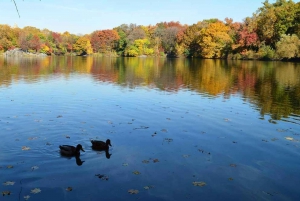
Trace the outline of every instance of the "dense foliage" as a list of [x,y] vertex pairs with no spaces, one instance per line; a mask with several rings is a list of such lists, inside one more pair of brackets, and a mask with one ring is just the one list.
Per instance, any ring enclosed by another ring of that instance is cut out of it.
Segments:
[[98,30],[83,36],[78,36],[67,32],[63,33],[57,33],[46,29],[42,30],[32,27],[25,27],[21,29],[17,27],[11,27],[7,25],[0,25],[0,53],[14,48],[19,47],[25,51],[36,52],[40,52],[48,54],[62,54],[75,53],[79,55],[95,53],[133,57],[142,55],[163,56],[173,56],[178,57],[182,56],[208,58],[251,59],[292,59],[299,58],[300,44],[299,40],[300,34],[300,2],[296,3],[291,0],[278,0],[274,3],[270,3],[266,0],[261,7],[254,13],[252,17],[247,17],[241,22],[235,22],[231,19],[227,18],[223,21],[216,19],[212,19],[204,20],[192,25],[183,25],[178,22],[162,22],[155,25],[146,26],[131,24],[129,25],[123,24],[110,30]]

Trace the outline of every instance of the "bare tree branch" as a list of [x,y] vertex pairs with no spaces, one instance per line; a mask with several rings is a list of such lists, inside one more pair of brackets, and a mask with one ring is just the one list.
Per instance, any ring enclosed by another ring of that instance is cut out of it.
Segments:
[[19,16],[20,19],[20,15],[16,4],[15,0],[11,0],[14,2],[17,12]]

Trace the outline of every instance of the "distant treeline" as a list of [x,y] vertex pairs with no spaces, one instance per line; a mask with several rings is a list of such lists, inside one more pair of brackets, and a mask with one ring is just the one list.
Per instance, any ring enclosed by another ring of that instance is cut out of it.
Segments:
[[123,56],[134,57],[142,55],[155,56],[186,57],[215,58],[242,59],[264,59],[268,60],[277,59],[300,59],[300,2],[295,3],[293,0],[278,0],[274,3],[270,3],[266,0],[260,8],[254,13],[252,17],[247,17],[241,22],[235,22],[231,19],[227,18],[223,21],[216,19],[212,19],[204,20],[192,25],[183,25],[178,22],[163,22],[147,26],[132,24],[123,24],[110,30],[97,30],[88,35],[79,36],[68,32],[60,33],[53,32],[47,29],[40,30],[34,27],[27,26],[22,29],[17,27],[11,27],[7,25],[0,25],[0,53],[18,47],[25,51],[59,55],[70,54],[82,55],[95,53],[113,56]]

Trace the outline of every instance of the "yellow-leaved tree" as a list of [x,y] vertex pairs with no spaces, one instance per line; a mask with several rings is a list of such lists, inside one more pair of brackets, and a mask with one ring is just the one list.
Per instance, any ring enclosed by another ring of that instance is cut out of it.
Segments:
[[218,21],[214,23],[210,23],[207,28],[203,28],[200,33],[198,43],[200,47],[200,56],[204,57],[205,58],[219,58],[226,57],[226,55],[229,49],[232,42],[233,42],[231,38],[228,33],[229,29],[230,30],[228,26],[227,26],[222,22]]
[[73,46],[73,50],[78,54],[76,55],[84,55],[93,53],[93,50],[89,39],[85,37],[80,37]]

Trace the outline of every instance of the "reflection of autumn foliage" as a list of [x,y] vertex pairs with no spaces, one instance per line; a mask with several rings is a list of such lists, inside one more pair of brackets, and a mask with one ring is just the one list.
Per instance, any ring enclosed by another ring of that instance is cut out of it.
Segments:
[[300,70],[295,63],[283,63],[248,61],[203,60],[199,59],[171,59],[149,58],[122,58],[100,57],[50,57],[39,59],[28,58],[18,59],[11,58],[7,59],[0,57],[0,86],[8,86],[13,82],[21,79],[26,82],[34,82],[40,79],[47,79],[55,75],[60,75],[68,78],[74,72],[82,74],[91,74],[96,81],[114,83],[124,87],[134,88],[137,86],[145,86],[175,93],[182,89],[186,89],[197,92],[201,94],[207,94],[213,97],[218,96],[222,96],[227,97],[233,94],[238,94],[256,106],[262,115],[271,114],[273,119],[278,119],[293,114],[300,114]]

